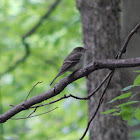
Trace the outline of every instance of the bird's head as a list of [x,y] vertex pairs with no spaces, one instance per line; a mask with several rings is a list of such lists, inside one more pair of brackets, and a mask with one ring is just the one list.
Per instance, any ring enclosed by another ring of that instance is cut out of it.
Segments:
[[85,52],[89,49],[81,47],[77,47],[72,51],[77,52]]

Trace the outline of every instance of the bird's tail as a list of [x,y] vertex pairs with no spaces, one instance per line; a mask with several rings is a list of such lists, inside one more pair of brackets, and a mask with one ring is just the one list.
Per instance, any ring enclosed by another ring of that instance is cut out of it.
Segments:
[[58,76],[60,76],[60,74],[59,72],[50,84],[51,85],[52,85],[54,81],[55,81]]

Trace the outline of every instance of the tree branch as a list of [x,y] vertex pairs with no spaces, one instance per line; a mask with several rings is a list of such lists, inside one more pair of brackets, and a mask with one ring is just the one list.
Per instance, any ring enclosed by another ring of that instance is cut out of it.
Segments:
[[[90,93],[90,95],[89,93],[87,97],[78,97],[71,94],[67,95],[69,96],[64,95],[64,96],[58,99],[53,101],[46,104],[43,104],[30,107],[31,108],[35,108],[44,106],[52,104],[64,99],[70,98],[71,97],[75,99],[82,100],[89,100],[91,97],[92,96],[99,90],[106,81],[113,73],[111,70],[102,81],[98,87],[94,89],[95,90]],[[12,105],[11,105],[9,106],[14,106]]]
[[126,39],[122,47],[119,55],[118,56],[119,60],[121,58],[123,53],[125,53],[129,42],[132,37],[136,32],[137,34],[138,29],[139,31],[140,25],[140,21],[135,27],[129,34]]
[[97,60],[91,63],[84,68],[81,69],[76,72],[71,74],[68,76],[64,78],[57,84],[51,89],[43,93],[33,97],[25,101],[24,101],[16,106],[15,106],[5,113],[1,115],[0,116],[0,123],[4,123],[5,122],[13,116],[18,113],[24,110],[28,109],[32,106],[43,101],[53,97],[54,96],[58,95],[61,91],[62,92],[67,85],[78,79],[88,75],[93,72],[99,69],[111,69],[122,68],[135,67],[140,66],[140,57],[136,58],[128,59],[115,60],[117,59],[100,60]]
[[32,88],[28,94],[25,100],[25,102],[28,98],[33,89],[39,84],[43,82],[42,80],[41,82],[37,82]]
[[[28,117],[20,118],[10,118],[13,120],[26,119],[38,116],[48,113],[58,108],[59,107],[55,107],[55,108],[46,112],[32,116],[30,115],[32,115],[31,113]],[[34,110],[34,112],[35,112],[35,111]]]
[[126,51],[126,49],[128,45],[129,41],[134,34],[137,33],[138,29],[139,31],[140,25],[140,21],[135,27],[129,34],[126,39],[122,47],[121,52],[119,56],[119,58],[121,58],[123,53],[127,52]]
[[100,107],[103,102],[104,98],[104,96],[109,85],[113,76],[114,71],[111,71],[111,74],[105,88],[99,100],[98,106],[97,107],[93,115],[89,121],[85,130],[85,131],[82,136],[79,140],[82,140],[85,136],[89,128],[92,121],[95,117]]

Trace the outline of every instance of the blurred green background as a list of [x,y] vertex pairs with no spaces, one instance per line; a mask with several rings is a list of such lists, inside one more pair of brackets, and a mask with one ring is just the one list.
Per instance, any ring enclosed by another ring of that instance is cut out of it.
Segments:
[[[29,45],[30,49],[30,53],[26,60],[18,65],[15,69],[7,73],[4,72],[25,55],[25,47],[22,43],[22,36],[28,32],[40,19],[49,9],[51,5],[54,1],[50,0],[0,0],[0,59],[0,115],[10,109],[10,104],[14,105],[18,104],[24,100],[31,89],[39,80],[44,82],[35,87],[29,97],[30,98],[50,89],[50,83],[56,75],[64,59],[71,51],[74,48],[82,45],[82,33],[80,15],[76,7],[76,4],[74,0],[70,1],[61,1],[48,18],[44,20],[42,25],[30,36],[26,38],[26,41]],[[48,106],[40,108],[36,111],[34,115],[48,111],[56,107],[59,107],[52,112],[41,116],[23,120],[9,120],[5,123],[0,125],[0,131],[1,139],[16,140],[32,140],[30,139],[39,140],[75,140],[81,137],[85,129],[87,122],[87,101],[80,101],[69,98]],[[83,78],[71,84],[59,95],[50,100],[42,102],[47,103],[61,97],[65,94],[71,94],[79,96],[86,96],[86,88],[85,79]],[[29,110],[20,113],[13,117],[27,117],[33,110]],[[66,73],[57,79],[53,85],[55,84],[69,73]],[[88,139],[88,135],[85,139]]]

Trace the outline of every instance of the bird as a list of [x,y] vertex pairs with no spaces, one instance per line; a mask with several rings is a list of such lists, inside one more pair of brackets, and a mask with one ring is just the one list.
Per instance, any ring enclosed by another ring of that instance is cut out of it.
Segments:
[[49,84],[52,85],[53,83],[56,79],[56,78],[60,76],[64,73],[68,71],[73,72],[74,72],[80,69],[84,66],[84,62],[86,51],[89,49],[81,47],[77,47],[75,48],[74,48],[72,52],[65,58],[63,63],[58,73],[51,83]]

